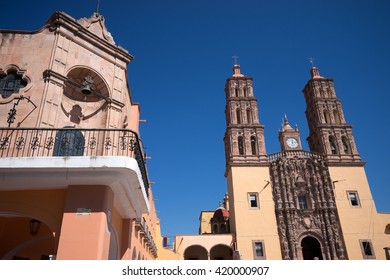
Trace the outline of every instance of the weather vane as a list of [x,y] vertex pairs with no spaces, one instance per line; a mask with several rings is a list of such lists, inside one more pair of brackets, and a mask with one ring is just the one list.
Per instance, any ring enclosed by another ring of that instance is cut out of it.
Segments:
[[314,64],[315,58],[311,57],[307,59],[309,60],[309,61],[312,66],[313,68],[314,66]]
[[237,62],[239,57],[235,55],[233,56],[232,57],[234,64],[235,65],[237,65]]

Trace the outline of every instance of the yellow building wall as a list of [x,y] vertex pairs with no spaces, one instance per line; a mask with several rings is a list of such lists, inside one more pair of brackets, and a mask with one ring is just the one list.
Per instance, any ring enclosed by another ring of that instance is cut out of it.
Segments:
[[212,233],[211,222],[212,217],[213,219],[214,211],[202,211],[200,215],[200,223],[199,234]]
[[163,239],[161,235],[160,221],[158,218],[156,225],[156,244],[158,252],[158,256],[157,260],[177,260],[179,259],[179,255],[175,253],[172,249],[168,248],[164,248],[162,244],[163,244]]
[[[265,253],[266,259],[282,259],[281,250],[277,228],[274,203],[272,196],[272,188],[270,184],[269,168],[266,166],[261,167],[230,167],[227,172],[229,201],[230,201],[230,222],[231,232],[236,235],[237,247],[241,256],[241,259],[248,260],[254,259],[253,246],[253,240],[264,241]],[[249,203],[248,193],[257,193],[260,207],[257,209],[251,209]]]
[[[390,214],[378,214],[371,193],[364,167],[329,167],[329,171],[332,179],[335,191],[336,202],[347,251],[348,258],[354,260],[364,259],[359,240],[371,240],[373,246],[376,259],[386,259],[384,247],[390,247],[390,235],[385,233],[386,224],[390,224]],[[347,193],[349,191],[357,191],[360,203],[360,206],[351,206]]]

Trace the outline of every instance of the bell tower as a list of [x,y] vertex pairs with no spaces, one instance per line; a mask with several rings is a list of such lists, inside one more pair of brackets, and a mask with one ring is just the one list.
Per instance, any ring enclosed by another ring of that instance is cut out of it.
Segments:
[[224,140],[225,144],[226,165],[239,165],[243,166],[267,164],[267,160],[264,139],[264,126],[260,124],[258,114],[257,100],[253,93],[252,83],[253,79],[240,73],[240,66],[236,63],[233,68],[233,75],[227,79],[225,88],[226,100],[226,107],[225,111],[227,128],[225,134]]
[[268,258],[273,259],[281,259],[281,254],[275,212],[275,206],[273,201],[270,181],[269,164],[264,141],[264,126],[259,123],[257,100],[253,92],[253,78],[241,74],[239,65],[235,63],[233,67],[233,75],[228,78],[225,85],[226,103],[225,111],[226,119],[226,130],[224,138],[226,158],[226,168],[225,175],[227,179],[229,203],[229,219],[230,231],[234,237],[234,258],[247,260]]
[[359,165],[363,164],[357,150],[351,125],[347,124],[344,115],[341,102],[337,97],[335,92],[333,79],[325,78],[320,75],[317,67],[313,66],[310,71],[311,75],[311,79],[307,83],[303,90],[307,106],[306,113],[309,129],[308,143],[311,151],[321,153],[325,155],[326,159],[329,163],[344,164],[355,164]]

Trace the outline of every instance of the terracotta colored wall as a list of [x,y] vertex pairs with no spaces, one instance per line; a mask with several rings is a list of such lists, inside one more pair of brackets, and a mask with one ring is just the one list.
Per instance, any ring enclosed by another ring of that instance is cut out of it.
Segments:
[[[22,123],[21,127],[61,127],[73,125],[84,128],[101,128],[105,127],[116,128],[124,128],[126,123],[128,128],[138,132],[139,105],[133,105],[130,98],[126,74],[126,63],[120,60],[116,60],[99,48],[61,27],[59,33],[51,32],[47,27],[36,33],[26,34],[0,33],[0,37],[2,40],[0,69],[7,73],[7,68],[14,68],[28,77],[29,82],[26,88],[22,89],[19,93],[29,97],[38,108]],[[109,97],[117,101],[108,106],[104,107],[104,101],[94,102],[82,102],[73,100],[64,96],[64,82],[58,79],[51,78],[47,80],[43,78],[45,70],[49,69],[61,75],[66,76],[76,68],[84,69],[84,73],[91,71],[100,77],[107,88]],[[0,101],[6,104],[0,114],[0,126],[7,127],[7,116],[14,103],[15,94],[5,100]],[[69,113],[74,105],[79,105],[84,116],[95,114],[93,118],[82,118],[79,123],[72,122]],[[18,117],[16,121],[21,120],[21,116],[27,115],[34,107],[30,104],[23,102],[18,106]]]
[[[41,254],[56,254],[61,226],[64,206],[66,194],[66,190],[63,189],[59,190],[40,190],[18,191],[0,191],[0,198],[0,226],[2,234],[0,236],[0,258],[18,246],[22,249],[15,252],[18,256],[25,257],[32,259],[40,259]],[[29,220],[36,219],[42,223],[36,236],[31,236],[29,229]],[[32,249],[37,246],[41,249]],[[36,238],[41,239],[41,241],[35,240]],[[29,242],[29,246],[26,242]]]
[[[59,246],[58,248],[57,259],[108,259],[110,239],[110,233],[108,229],[108,214],[112,207],[113,199],[113,194],[110,188],[105,186],[69,186],[65,207]],[[91,213],[81,210],[83,209],[89,209]]]
[[[0,37],[2,39],[2,46],[0,49],[1,60],[0,64],[0,68],[4,70],[8,68],[15,68],[24,72],[24,74],[28,76],[31,82],[27,87],[20,92],[25,96],[28,96],[38,106],[40,105],[44,86],[42,74],[49,64],[54,43],[54,38],[50,32],[46,29],[40,33],[34,34],[8,34],[0,33]],[[12,107],[14,102],[4,105],[0,113],[0,126],[7,127],[7,114]],[[35,127],[37,123],[38,115],[39,110],[36,109],[23,123],[23,126],[31,127]],[[19,108],[24,111],[23,115],[30,111],[33,107],[26,102],[22,102]],[[2,101],[0,102],[7,102],[13,99],[14,95]],[[21,114],[17,117],[21,116],[22,112],[18,112]]]

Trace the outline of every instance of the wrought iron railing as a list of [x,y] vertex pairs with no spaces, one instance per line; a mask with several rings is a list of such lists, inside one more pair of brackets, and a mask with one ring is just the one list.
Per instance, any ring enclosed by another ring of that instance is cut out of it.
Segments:
[[285,151],[272,154],[269,154],[268,156],[268,160],[271,162],[276,160],[281,157],[287,157],[291,158],[295,157],[300,158],[310,158],[323,159],[323,155],[307,151],[301,150],[298,150],[294,151]]
[[9,157],[53,157],[57,156],[61,157],[80,156],[125,156],[133,158],[137,161],[145,188],[146,193],[148,194],[149,184],[142,148],[138,135],[134,131],[123,129],[90,129],[68,128],[52,129],[54,128],[0,128],[0,158]]

